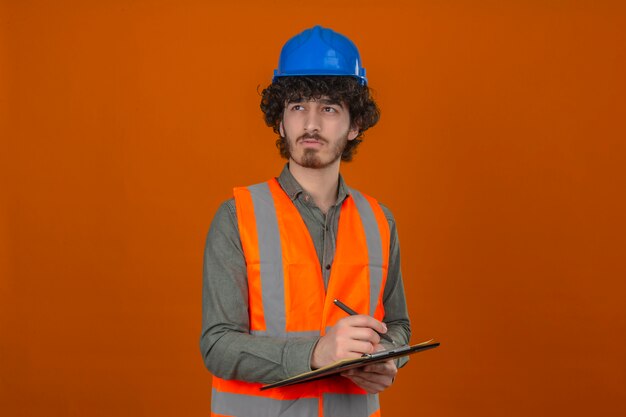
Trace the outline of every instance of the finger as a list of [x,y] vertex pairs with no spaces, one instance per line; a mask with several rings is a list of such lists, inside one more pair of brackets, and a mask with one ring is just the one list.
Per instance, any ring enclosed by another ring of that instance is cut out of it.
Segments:
[[356,353],[359,357],[364,354],[370,354],[374,352],[374,345],[366,341],[356,340],[351,340],[344,345],[344,349],[348,352]]
[[365,366],[360,369],[362,369],[366,370],[371,367],[371,369],[390,369],[397,370],[396,363],[394,359],[389,359],[384,361],[368,364]]
[[391,380],[378,380],[364,377],[360,375],[351,375],[346,377],[370,394],[375,394],[383,391],[391,385]]
[[366,341],[370,343],[375,346],[380,346],[380,336],[373,329],[365,327],[345,327],[340,330],[340,335],[348,338],[357,340]]
[[378,374],[395,376],[397,373],[397,368],[393,362],[387,362],[383,362],[375,364],[367,365],[361,369],[365,372],[376,373]]
[[360,376],[366,378],[389,378],[393,379],[397,374],[397,369],[388,369],[386,368],[370,370],[366,369],[366,367],[361,368],[355,368],[342,372],[341,374],[351,375],[355,375]]
[[[382,345],[382,344],[379,344],[375,345],[375,351],[377,352],[386,350],[385,346]],[[380,340],[380,335],[379,338]]]
[[391,385],[393,378],[388,376],[379,374],[361,372],[356,374],[350,376],[350,377],[363,383],[367,382],[368,384],[375,385],[380,387],[385,388]]
[[385,323],[381,322],[370,316],[366,315],[356,315],[352,316],[346,317],[340,320],[354,327],[368,327],[378,332],[383,334],[387,332],[387,328]]
[[346,378],[350,380],[359,387],[363,389],[370,394],[375,394],[381,392],[384,388],[375,384],[374,384],[367,380],[362,379],[358,377],[352,376],[346,376]]

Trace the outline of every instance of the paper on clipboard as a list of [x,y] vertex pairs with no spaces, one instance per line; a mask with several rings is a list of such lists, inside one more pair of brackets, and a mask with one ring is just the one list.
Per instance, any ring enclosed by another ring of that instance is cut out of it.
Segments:
[[323,378],[329,376],[351,369],[361,367],[367,365],[405,356],[422,351],[438,347],[441,343],[431,340],[410,346],[404,346],[365,355],[359,358],[342,360],[327,366],[273,383],[262,386],[259,390],[263,390],[291,385]]

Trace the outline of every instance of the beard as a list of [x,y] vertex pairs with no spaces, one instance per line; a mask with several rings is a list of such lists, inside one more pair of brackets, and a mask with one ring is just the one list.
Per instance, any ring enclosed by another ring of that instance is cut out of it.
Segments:
[[343,152],[346,147],[348,140],[348,133],[347,133],[341,137],[330,150],[330,156],[324,158],[321,154],[322,149],[316,149],[308,148],[304,149],[302,155],[294,156],[294,147],[297,142],[306,139],[314,139],[324,143],[325,145],[329,145],[329,141],[317,134],[306,134],[299,137],[294,141],[291,140],[287,137],[282,139],[286,142],[287,146],[288,157],[292,159],[301,166],[306,168],[319,169],[325,168],[331,165],[341,158]]

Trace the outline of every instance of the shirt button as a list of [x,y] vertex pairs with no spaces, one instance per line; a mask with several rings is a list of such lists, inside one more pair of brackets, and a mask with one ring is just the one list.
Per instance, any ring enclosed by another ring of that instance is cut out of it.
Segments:
[[331,269],[331,265],[329,264],[327,264],[326,267],[327,270],[330,270]]

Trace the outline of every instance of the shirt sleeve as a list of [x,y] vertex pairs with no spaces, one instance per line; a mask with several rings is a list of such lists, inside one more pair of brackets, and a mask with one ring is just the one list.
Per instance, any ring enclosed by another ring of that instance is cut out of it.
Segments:
[[238,230],[234,199],[230,199],[220,206],[213,220],[207,235],[204,256],[202,302],[202,327],[200,346],[206,368],[215,375],[224,379],[233,379],[251,382],[272,383],[310,370],[310,357],[319,337],[285,338],[254,336],[249,333],[248,293],[246,265]]
[[[411,329],[404,289],[401,269],[400,252],[400,248],[395,220],[391,212],[388,208],[381,204],[381,207],[389,224],[390,230],[390,249],[387,279],[383,296],[383,302],[385,311],[385,315],[383,320],[387,326],[388,330],[387,334],[396,342],[396,345],[404,345],[409,343],[411,334]],[[397,363],[398,368],[403,366],[408,362],[409,356],[397,359]],[[394,347],[390,343],[383,340],[381,344],[387,348]]]

